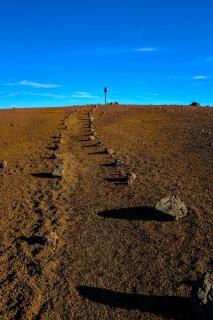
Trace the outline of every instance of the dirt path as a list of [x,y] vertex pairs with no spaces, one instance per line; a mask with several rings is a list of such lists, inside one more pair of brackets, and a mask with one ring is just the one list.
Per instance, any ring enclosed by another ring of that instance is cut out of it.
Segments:
[[[187,185],[188,189],[183,190],[184,179],[189,182],[186,169],[195,157],[200,161],[196,152],[185,158],[177,137],[171,136],[178,144],[175,152],[163,130],[164,144],[157,146],[158,138],[155,125],[154,129],[148,124],[148,133],[146,137],[146,117],[151,121],[162,121],[158,112],[151,114],[145,111],[143,117],[142,138],[131,124],[127,132],[126,122],[131,121],[131,113],[124,119],[127,109],[111,117],[110,113],[106,116],[101,108],[94,111],[97,132],[107,147],[112,146],[117,152],[116,156],[123,160],[126,165],[120,169],[111,166],[113,158],[101,152],[105,146],[94,146],[94,142],[89,140],[88,119],[88,108],[78,112],[64,111],[54,119],[48,145],[44,140],[38,145],[36,151],[28,162],[32,163],[32,167],[24,165],[24,174],[14,165],[9,176],[4,176],[1,185],[2,198],[1,203],[5,218],[1,225],[1,234],[2,244],[0,254],[2,269],[0,281],[1,298],[0,319],[16,320],[23,319],[35,320],[100,319],[193,319],[190,307],[189,298],[192,281],[212,263],[211,228],[212,222],[205,213],[211,206],[211,201],[205,193],[208,183],[211,158],[208,153],[203,167],[206,173],[205,188],[200,185],[199,175],[203,179],[202,171],[197,170],[192,183]],[[198,180],[200,198],[191,205],[189,217],[177,223],[153,214],[152,206],[164,191],[177,189],[184,200],[195,196],[190,192]],[[137,182],[132,185],[116,184],[119,178],[132,170],[138,173]],[[168,168],[161,150],[170,155],[176,152],[178,157],[183,157],[185,162],[179,171],[170,169],[176,165],[174,158],[169,159]],[[63,162],[66,171],[62,180],[51,178],[52,169],[59,162]],[[11,187],[19,191],[9,197]],[[172,131],[163,123],[158,127]],[[188,144],[188,136],[183,138],[181,142]],[[60,130],[56,130],[56,122],[60,121]],[[179,187],[177,183],[181,173],[182,179]],[[119,121],[123,122],[125,127],[119,126]],[[162,179],[166,171],[168,179]],[[145,146],[140,139],[147,141]],[[113,118],[118,123],[116,128]],[[39,165],[41,158],[43,163]],[[16,171],[16,179],[13,178]],[[60,132],[61,138],[57,137]]]
[[[106,178],[119,175],[117,170],[110,166],[111,158],[104,154],[99,153],[104,148],[100,147],[93,147],[94,143],[87,140],[89,133],[87,128],[88,122],[87,112],[82,112],[70,118],[65,139],[67,148],[64,152],[64,158],[69,176],[66,176],[63,194],[65,201],[70,204],[69,212],[70,220],[67,225],[66,231],[63,235],[64,246],[62,255],[63,261],[57,271],[61,280],[60,295],[58,289],[51,288],[51,293],[53,304],[46,313],[46,318],[65,319],[133,319],[150,318],[154,319],[167,318],[182,319],[183,313],[190,318],[187,299],[173,296],[172,272],[165,278],[165,273],[156,275],[160,268],[164,268],[169,262],[171,253],[167,252],[164,262],[164,250],[171,251],[171,245],[168,240],[162,247],[163,238],[168,237],[168,230],[163,221],[149,221],[143,222],[125,219],[117,220],[115,208],[123,207],[123,203],[130,208],[135,191],[135,186],[115,185],[108,182]],[[107,210],[111,210],[111,219],[107,218]],[[168,295],[163,294],[167,285]],[[164,283],[164,287],[160,287],[160,282]],[[175,238],[171,231],[170,236]],[[146,209],[149,217],[149,209]]]

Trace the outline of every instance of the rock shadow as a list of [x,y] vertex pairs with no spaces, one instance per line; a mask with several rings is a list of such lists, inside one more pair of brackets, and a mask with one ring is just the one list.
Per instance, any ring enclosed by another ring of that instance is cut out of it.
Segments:
[[125,165],[119,166],[118,166],[114,163],[116,162],[113,162],[109,163],[105,163],[100,165],[103,167],[107,167],[120,168],[124,166]]
[[128,185],[128,182],[126,177],[115,177],[111,178],[105,178],[104,180],[108,182],[114,183],[116,185],[120,185],[120,184],[124,185]]
[[166,319],[182,320],[183,319],[191,320],[194,319],[192,313],[189,299],[183,297],[169,296],[160,296],[152,295],[154,296],[143,295],[131,294],[116,292],[111,290],[91,287],[87,286],[78,286],[77,289],[81,297],[88,299],[96,303],[106,305],[112,308],[120,308],[128,310],[138,310],[142,312],[148,312]]
[[174,219],[169,215],[155,209],[155,208],[147,206],[142,206],[144,207],[135,207],[127,208],[115,209],[107,211],[100,212],[99,211],[98,216],[105,218],[121,219],[126,220],[135,220],[146,221],[167,222],[174,221]]
[[26,242],[30,245],[33,245],[38,244],[43,245],[47,244],[47,239],[43,237],[39,236],[32,236],[28,237],[22,236],[18,238],[18,240]]
[[50,155],[42,158],[42,159],[49,160],[56,160],[57,159],[56,155],[52,154],[54,155]]
[[107,154],[103,151],[97,151],[99,152],[94,152],[87,154],[90,155],[100,155]]
[[90,145],[80,146],[83,148],[87,148],[94,147],[98,147],[98,145],[97,144],[94,144]]
[[52,175],[54,174],[50,173],[47,173],[41,172],[43,173],[32,173],[31,176],[39,178],[54,179],[58,178]]
[[59,146],[57,145],[55,146],[51,146],[47,147],[48,150],[52,150],[55,151],[59,149]]

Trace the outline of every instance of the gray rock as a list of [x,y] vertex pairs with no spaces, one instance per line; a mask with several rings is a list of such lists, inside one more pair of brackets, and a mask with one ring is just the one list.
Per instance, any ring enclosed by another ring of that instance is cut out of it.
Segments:
[[191,295],[191,299],[192,305],[194,312],[198,319],[207,320],[213,319],[213,273],[206,273],[196,282],[192,289]]
[[91,111],[88,115],[89,117],[89,119],[92,123],[94,121],[94,117]]
[[181,201],[179,197],[171,196],[170,196],[160,200],[160,201],[156,203],[155,208],[157,210],[172,216],[175,220],[178,220],[184,218],[188,214],[188,210],[185,204]]
[[63,177],[64,173],[64,168],[63,164],[58,164],[60,165],[57,165],[53,171],[52,175],[55,177]]
[[122,160],[116,159],[114,163],[112,164],[116,167],[119,167],[124,165],[124,162]]
[[96,144],[96,146],[101,146],[102,145],[102,141],[100,140],[98,140]]
[[113,155],[114,154],[114,150],[111,148],[105,148],[104,152],[109,155]]
[[137,177],[135,173],[133,172],[132,172],[128,174],[127,177],[127,182],[128,184],[132,184],[136,179]]
[[6,160],[2,160],[4,161],[0,161],[0,168],[6,171],[8,166]]
[[59,241],[59,238],[57,234],[56,233],[56,232],[51,231],[47,237],[47,242],[50,244],[56,245]]

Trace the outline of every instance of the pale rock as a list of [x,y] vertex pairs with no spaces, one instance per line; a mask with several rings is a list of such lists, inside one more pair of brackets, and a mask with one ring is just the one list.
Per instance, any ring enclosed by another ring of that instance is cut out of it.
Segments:
[[111,148],[105,148],[105,150],[104,150],[106,154],[111,155],[115,154],[114,153],[114,150]]
[[58,234],[57,236],[56,232],[51,231],[47,237],[47,242],[50,244],[56,245],[58,243],[59,239]]
[[162,199],[158,202],[156,203],[155,208],[157,210],[167,214],[171,216],[176,220],[178,220],[184,218],[188,214],[188,210],[185,204],[181,201],[179,197],[172,196],[168,196],[168,197]]
[[55,177],[63,177],[64,173],[64,168],[63,164],[58,164],[60,165],[57,165],[55,169],[53,171],[52,175]]
[[116,167],[119,167],[124,165],[124,162],[122,160],[116,159],[114,163],[112,164]]
[[127,176],[127,180],[128,184],[132,184],[136,179],[137,177],[135,173],[133,172],[129,173]]
[[0,161],[0,168],[6,171],[8,166],[6,160],[2,160],[4,161]]
[[193,309],[195,314],[198,318],[198,319],[207,320],[213,319],[213,273],[206,273],[196,282],[192,289],[191,296],[191,300]]

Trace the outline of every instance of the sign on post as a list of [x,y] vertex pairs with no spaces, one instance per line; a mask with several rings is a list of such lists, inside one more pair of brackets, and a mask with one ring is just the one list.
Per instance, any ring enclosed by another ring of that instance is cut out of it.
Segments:
[[108,88],[106,87],[104,88],[105,100],[105,106],[107,103],[107,98]]

